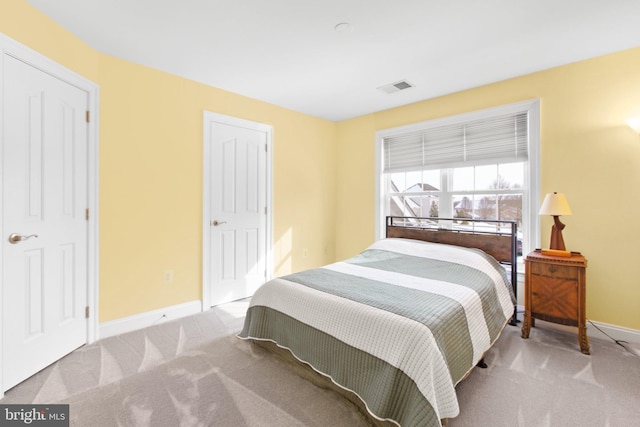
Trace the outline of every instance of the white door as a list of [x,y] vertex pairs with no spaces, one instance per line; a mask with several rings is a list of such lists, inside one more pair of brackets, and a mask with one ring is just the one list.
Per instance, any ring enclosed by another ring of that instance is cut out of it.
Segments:
[[86,342],[88,323],[85,312],[87,304],[87,221],[86,216],[88,185],[87,155],[88,127],[86,117],[88,93],[6,54],[4,58],[4,76],[1,87],[4,92],[2,152],[2,245],[3,260],[2,279],[4,292],[2,300],[3,348],[2,352],[3,390],[8,389]]
[[231,119],[227,120],[206,116],[205,153],[209,158],[205,160],[205,168],[210,168],[210,173],[204,174],[211,180],[204,188],[211,193],[205,196],[205,203],[211,204],[205,211],[205,240],[209,246],[203,253],[210,258],[203,261],[208,271],[204,276],[208,287],[209,305],[213,306],[251,296],[266,279],[266,261],[267,249],[266,154],[269,131],[262,128],[259,124]]

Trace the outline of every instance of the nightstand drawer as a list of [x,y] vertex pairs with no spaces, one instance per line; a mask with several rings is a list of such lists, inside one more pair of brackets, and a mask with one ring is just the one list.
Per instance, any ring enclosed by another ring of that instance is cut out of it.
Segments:
[[578,282],[576,281],[559,278],[542,276],[532,276],[531,287],[531,300],[530,305],[532,313],[536,317],[546,320],[569,325],[577,325],[578,315]]
[[541,276],[567,279],[572,280],[578,280],[578,269],[574,266],[567,266],[548,263],[531,262],[529,266],[531,270],[531,274]]

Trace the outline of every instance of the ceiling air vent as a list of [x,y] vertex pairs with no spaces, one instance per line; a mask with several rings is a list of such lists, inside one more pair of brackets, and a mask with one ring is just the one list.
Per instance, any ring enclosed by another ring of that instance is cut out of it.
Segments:
[[402,80],[397,82],[393,83],[377,88],[378,89],[384,92],[389,94],[408,89],[414,86],[406,80]]

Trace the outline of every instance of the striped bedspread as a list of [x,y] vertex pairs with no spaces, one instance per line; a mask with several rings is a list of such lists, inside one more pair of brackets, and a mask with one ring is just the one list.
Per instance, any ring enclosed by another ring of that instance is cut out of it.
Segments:
[[340,386],[357,393],[375,418],[394,421],[402,426],[439,426],[441,419],[455,417],[460,412],[454,387],[477,363],[496,340],[513,313],[514,301],[512,290],[504,270],[493,258],[479,250],[403,239],[383,239],[349,260],[271,280],[258,289],[251,301],[240,338],[271,341],[291,351],[296,357]]

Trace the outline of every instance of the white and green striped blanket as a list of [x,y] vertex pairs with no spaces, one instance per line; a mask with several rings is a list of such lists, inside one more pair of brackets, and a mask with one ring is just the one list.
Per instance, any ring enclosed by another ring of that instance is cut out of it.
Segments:
[[251,301],[240,338],[267,340],[290,350],[294,356],[330,378],[337,384],[356,393],[374,417],[393,421],[403,426],[439,426],[441,419],[455,417],[460,412],[454,387],[477,363],[496,340],[513,313],[514,301],[511,286],[502,265],[480,250],[402,239],[385,239],[376,243],[357,256],[345,261],[271,280],[258,289]]

